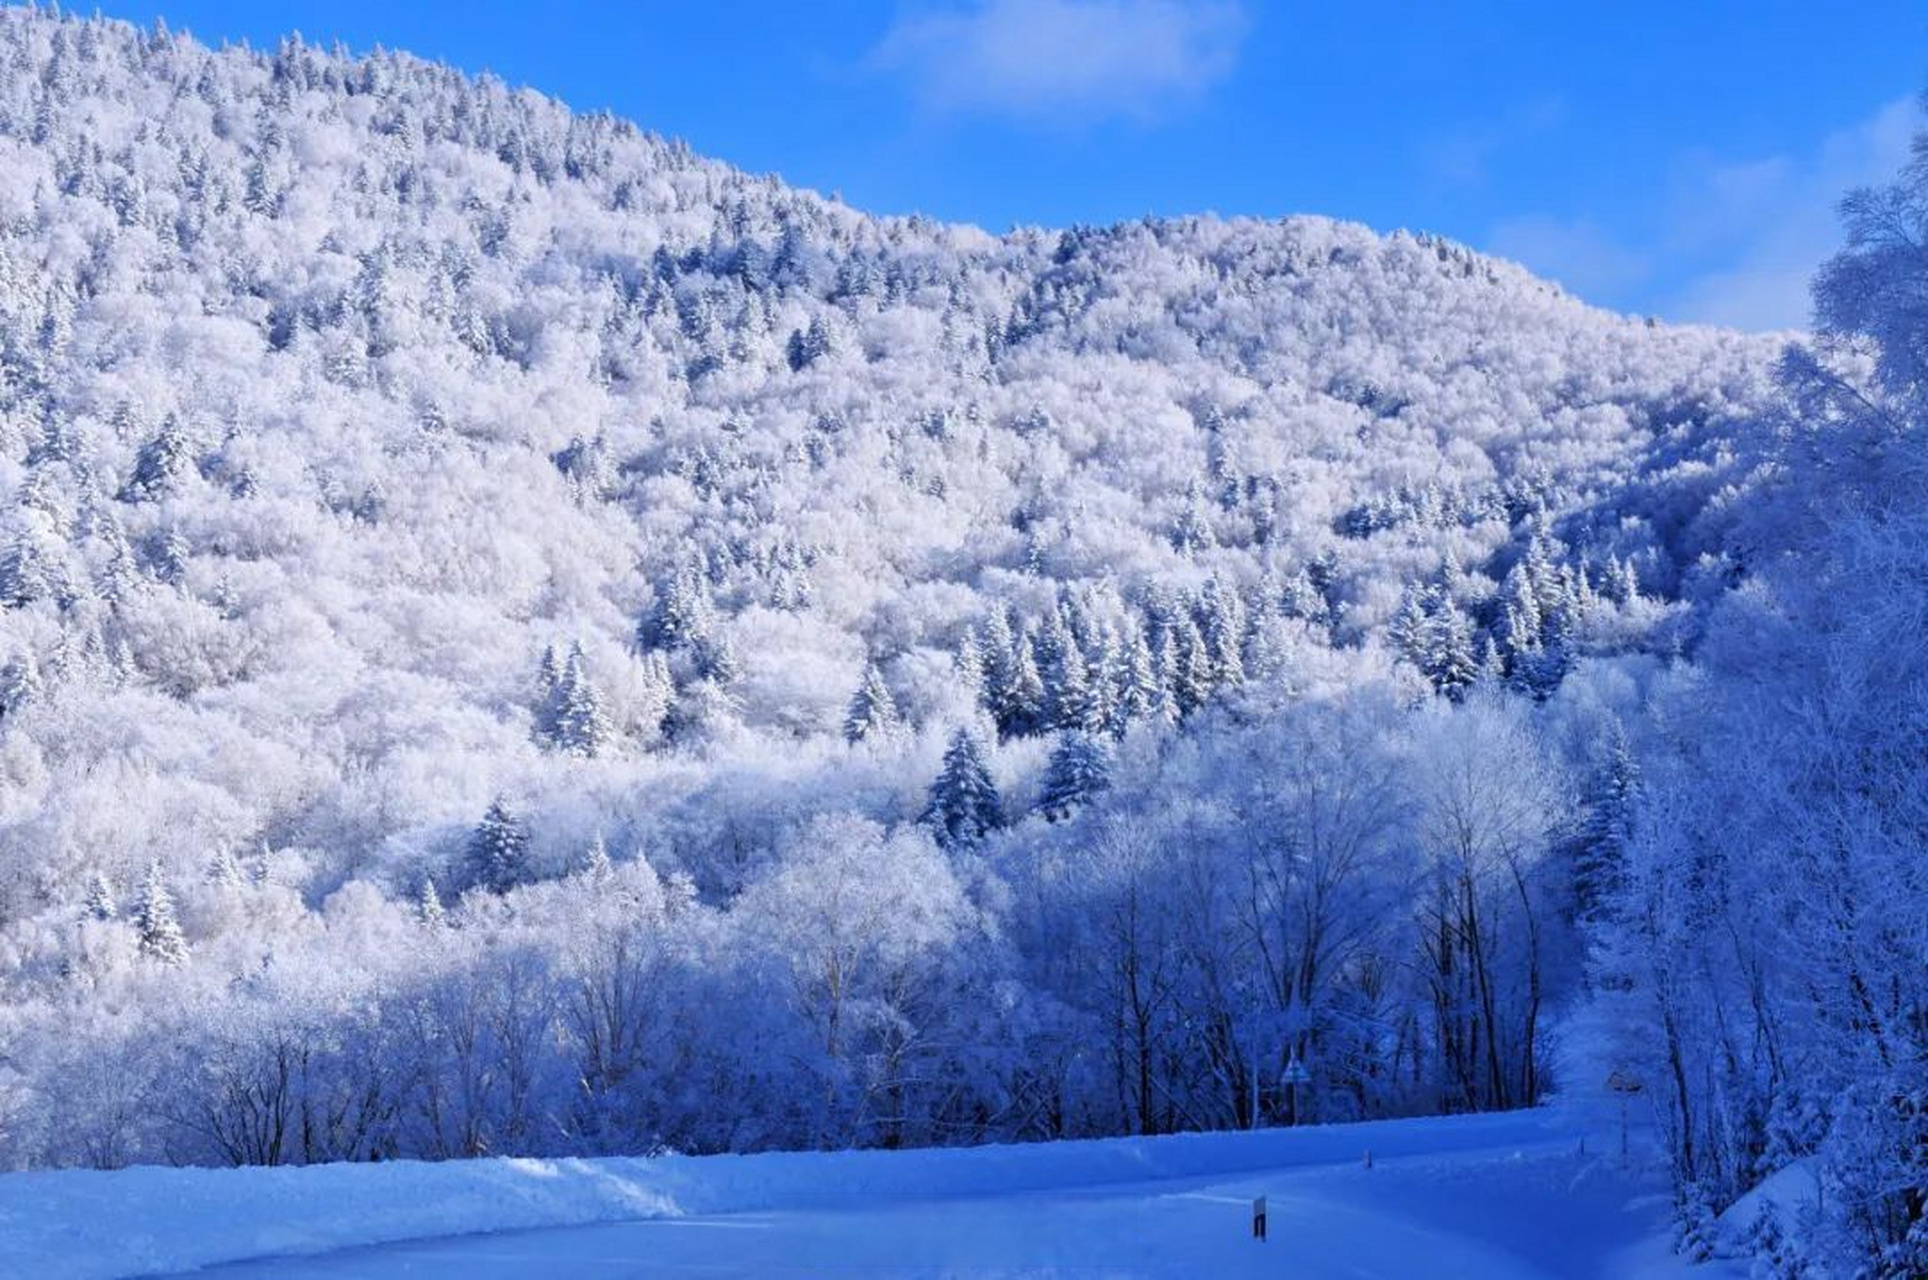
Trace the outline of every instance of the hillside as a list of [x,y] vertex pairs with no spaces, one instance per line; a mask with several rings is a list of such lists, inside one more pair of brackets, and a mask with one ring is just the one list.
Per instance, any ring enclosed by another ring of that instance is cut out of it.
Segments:
[[[0,9],[0,726],[0,1159],[11,1165],[242,1164],[1030,1141],[1511,1108],[1616,1071],[1641,1080],[1676,1171],[1683,1244],[1776,1169],[1833,1150],[1847,1169],[1888,1169],[1925,1038],[1908,850],[1924,828],[1912,773],[1924,666],[1911,591],[1917,397],[1907,305],[1867,282],[1918,278],[1869,213],[1823,283],[1815,345],[1611,315],[1455,243],[1322,220],[1182,219],[1005,234],[867,214],[527,92],[395,54],[207,48],[169,31]],[[1826,1228],[1857,1248],[1906,1236],[1920,1209],[1874,1172]]]
[[[125,884],[155,859],[187,876],[216,852],[280,851],[287,881],[313,900],[359,874],[406,891],[502,790],[543,811],[587,790],[611,807],[646,789],[657,812],[732,759],[753,771],[844,770],[831,741],[870,661],[913,726],[943,732],[970,713],[951,668],[964,635],[1002,607],[1033,628],[1064,600],[1094,629],[1144,620],[1159,589],[1182,601],[1214,582],[1241,601],[1263,675],[1347,684],[1371,671],[1404,587],[1451,569],[1451,595],[1503,642],[1493,599],[1536,528],[1603,591],[1621,589],[1620,564],[1657,607],[1597,623],[1587,641],[1612,650],[1646,644],[1721,540],[1717,495],[1731,463],[1721,427],[1763,405],[1773,345],[1715,331],[1675,331],[1591,311],[1513,268],[1441,242],[1303,218],[1280,224],[1202,220],[992,238],[970,229],[878,219],[712,164],[624,125],[395,55],[350,62],[290,43],[271,58],[11,9],[5,16],[3,342],[8,658],[37,669],[43,710],[20,698],[6,814],[13,918],[80,896],[94,870]],[[588,767],[538,748],[541,654],[575,645],[609,724]],[[696,578],[706,640],[734,670],[720,683],[659,622],[680,575]],[[587,835],[534,815],[539,855],[554,866]],[[611,814],[609,840],[651,844],[638,816]]]

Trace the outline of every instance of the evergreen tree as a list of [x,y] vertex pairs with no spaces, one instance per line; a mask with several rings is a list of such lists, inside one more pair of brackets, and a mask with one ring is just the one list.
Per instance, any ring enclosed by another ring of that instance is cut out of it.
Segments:
[[1169,692],[1158,674],[1151,650],[1142,631],[1136,627],[1129,627],[1120,652],[1122,669],[1109,727],[1115,736],[1122,736],[1131,723],[1141,721],[1170,723],[1176,716]]
[[134,921],[139,949],[145,955],[163,964],[178,965],[187,958],[187,946],[176,917],[173,899],[165,885],[160,864],[156,861],[150,865],[136,909]]
[[153,567],[156,578],[160,581],[173,586],[181,586],[185,584],[192,555],[190,546],[177,530],[170,529],[153,546]]
[[1103,726],[1097,698],[1094,694],[1090,672],[1082,653],[1073,640],[1066,644],[1058,664],[1058,679],[1052,700],[1054,704],[1053,727],[1071,731],[1097,730]]
[[83,908],[87,917],[102,922],[114,920],[118,914],[118,908],[112,883],[104,873],[95,872],[90,879],[88,891]]
[[1101,742],[1082,732],[1072,731],[1061,735],[1049,759],[1043,784],[1040,809],[1048,819],[1054,821],[1064,818],[1109,786],[1109,756]]
[[1524,565],[1515,565],[1508,573],[1501,587],[1503,638],[1508,652],[1513,655],[1535,652],[1542,647],[1545,622],[1540,608],[1539,595]]
[[871,738],[892,734],[902,726],[893,698],[876,665],[872,663],[867,665],[862,682],[851,700],[843,726],[843,731],[847,741],[853,744]]
[[1609,737],[1607,757],[1590,788],[1574,861],[1575,910],[1579,919],[1590,924],[1598,924],[1610,916],[1623,893],[1626,871],[1626,848],[1631,832],[1639,784],[1638,772],[1624,728],[1615,723]]
[[948,850],[975,845],[1002,824],[1001,802],[976,737],[966,728],[958,729],[945,754],[942,767],[930,790],[928,804],[920,820],[931,828],[939,845]]
[[639,643],[645,650],[657,648],[680,649],[695,646],[708,637],[714,624],[714,612],[707,585],[699,569],[693,563],[684,565],[664,588],[655,613],[639,631]]
[[39,695],[41,687],[39,668],[31,652],[23,650],[0,667],[0,723],[17,714],[20,709]]
[[1174,665],[1170,685],[1173,701],[1179,718],[1187,717],[1209,701],[1213,691],[1212,678],[1213,666],[1207,646],[1197,626],[1187,617],[1179,622],[1172,637]]
[[1186,499],[1171,533],[1171,541],[1175,550],[1185,554],[1192,554],[1213,547],[1216,542],[1201,484],[1195,479],[1189,488]]
[[1390,625],[1389,634],[1395,656],[1403,659],[1415,668],[1423,670],[1425,661],[1430,618],[1419,590],[1408,583],[1402,595],[1401,605]]
[[613,872],[613,862],[603,835],[599,830],[583,853],[579,869],[581,874],[596,884],[606,881]]
[[1022,736],[1038,732],[1045,724],[1045,687],[1035,659],[1032,641],[1028,635],[1020,634],[1013,638],[1008,660],[1000,665],[999,680],[992,690],[994,699],[991,710],[1001,736]]
[[490,805],[483,819],[471,836],[467,852],[471,880],[495,893],[502,893],[520,882],[526,870],[528,837],[521,823],[508,807],[504,799],[498,797]]
[[1480,668],[1475,648],[1471,623],[1462,609],[1441,593],[1428,623],[1422,669],[1436,690],[1457,702],[1477,680]]
[[419,886],[414,909],[417,922],[427,928],[435,928],[445,923],[446,913],[438,891],[432,878],[424,876]]
[[572,647],[555,699],[554,739],[558,748],[568,754],[584,758],[594,757],[608,745],[613,731],[587,673],[582,649],[577,645]]
[[1214,687],[1230,687],[1243,683],[1245,678],[1243,648],[1247,625],[1244,604],[1235,591],[1214,578],[1207,585],[1202,604],[1203,623],[1202,631],[1211,663],[1211,682]]
[[966,689],[971,690],[979,705],[989,710],[985,690],[986,670],[983,646],[976,629],[966,630],[953,660],[958,679]]
[[976,648],[981,670],[980,703],[991,715],[1001,734],[1008,734],[1007,711],[1015,662],[1015,641],[1004,608],[995,606],[982,626]]
[[1109,733],[1116,719],[1119,690],[1125,676],[1124,661],[1115,634],[1107,626],[1097,636],[1092,646],[1092,656],[1088,663],[1089,705],[1087,715],[1079,726],[1083,731],[1096,734]]
[[564,679],[564,665],[553,643],[545,646],[538,668],[534,717],[534,736],[539,744],[552,747],[558,745],[558,731],[560,704]]
[[173,415],[169,415],[158,435],[142,447],[137,456],[134,468],[118,495],[123,502],[151,501],[167,495],[189,467],[191,447],[187,434]]
[[740,665],[733,642],[726,635],[711,634],[698,643],[695,650],[698,678],[712,682],[720,688],[728,689],[740,676]]
[[208,882],[225,893],[237,893],[246,886],[246,878],[240,863],[231,850],[223,849],[211,857],[207,870]]
[[791,370],[799,372],[814,364],[832,351],[834,346],[833,336],[821,315],[812,318],[807,328],[793,331],[789,339],[787,349],[787,360]]
[[16,535],[4,553],[0,553],[0,605],[8,607],[23,607],[35,601],[50,598],[54,593],[54,577],[47,555],[34,535],[24,530]]

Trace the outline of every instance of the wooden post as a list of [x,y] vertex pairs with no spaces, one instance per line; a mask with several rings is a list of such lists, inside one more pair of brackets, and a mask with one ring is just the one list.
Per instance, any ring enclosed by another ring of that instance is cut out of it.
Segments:
[[1253,1201],[1253,1213],[1252,1230],[1253,1238],[1261,1243],[1267,1239],[1267,1216],[1266,1197],[1260,1196]]

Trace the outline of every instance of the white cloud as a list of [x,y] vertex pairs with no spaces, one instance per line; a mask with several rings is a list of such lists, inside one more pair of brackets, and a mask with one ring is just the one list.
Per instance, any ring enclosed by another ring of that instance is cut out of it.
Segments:
[[1850,188],[1889,181],[1908,159],[1910,139],[1921,118],[1912,100],[1901,100],[1828,137],[1812,150],[1737,162],[1702,156],[1684,157],[1646,215],[1652,234],[1610,234],[1593,222],[1533,214],[1502,221],[1485,238],[1486,247],[1560,283],[1588,300],[1655,313],[1671,319],[1761,330],[1805,327],[1810,318],[1809,283],[1816,268],[1843,243],[1836,207]]
[[1726,249],[1716,264],[1687,281],[1666,311],[1679,318],[1758,329],[1805,326],[1810,316],[1808,284],[1816,268],[1840,246],[1843,235],[1835,209],[1849,188],[1890,180],[1909,157],[1909,140],[1920,119],[1912,99],[1890,104],[1862,123],[1832,135],[1810,156],[1776,156],[1763,161],[1710,167],[1686,185],[1679,225],[1702,244]]
[[1653,264],[1647,255],[1619,243],[1591,222],[1570,222],[1542,215],[1529,215],[1501,222],[1486,238],[1490,251],[1525,264],[1536,273],[1557,282],[1576,295],[1590,298],[1612,296],[1639,284],[1650,276]]
[[1556,130],[1564,123],[1567,113],[1565,101],[1557,96],[1518,103],[1496,118],[1465,123],[1434,141],[1425,158],[1435,178],[1451,187],[1476,187],[1485,185],[1493,159]]
[[1196,97],[1232,72],[1248,24],[1240,4],[1229,2],[1184,3],[1179,0],[983,0],[965,7],[902,14],[873,52],[874,64],[905,76],[922,103],[935,110],[1000,114],[1030,119],[1081,122],[1116,116],[1146,120]]

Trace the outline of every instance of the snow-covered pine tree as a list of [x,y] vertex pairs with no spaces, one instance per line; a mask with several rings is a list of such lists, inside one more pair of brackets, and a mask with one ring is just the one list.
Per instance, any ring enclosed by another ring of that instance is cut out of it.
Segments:
[[191,465],[191,443],[178,418],[171,414],[165,420],[159,434],[141,447],[133,469],[119,493],[122,502],[154,501],[168,494]]
[[695,646],[708,638],[714,625],[714,608],[711,602],[709,588],[701,571],[694,563],[687,563],[677,572],[666,586],[651,624],[643,629],[639,637],[645,649],[661,647],[674,650]]
[[223,848],[210,859],[207,870],[208,882],[224,893],[238,893],[246,887],[246,877],[239,861],[230,849]]
[[613,863],[603,833],[598,830],[584,851],[579,864],[579,873],[594,883],[606,881],[613,871]]
[[184,586],[192,560],[192,548],[178,530],[169,528],[152,545],[152,569],[157,580],[172,586]]
[[41,682],[38,665],[30,651],[23,649],[0,666],[0,723],[13,716],[40,694]]
[[1076,642],[1068,637],[1057,663],[1057,681],[1052,700],[1054,707],[1051,727],[1077,731],[1097,727],[1099,716],[1098,700],[1094,695],[1091,676],[1084,657]]
[[471,882],[501,894],[520,882],[526,872],[528,837],[523,825],[510,809],[504,797],[497,797],[490,805],[482,821],[472,833],[467,848],[467,861]]
[[417,922],[427,928],[438,927],[445,923],[446,912],[433,879],[425,875],[419,885],[414,906],[414,912]]
[[1626,845],[1630,836],[1639,783],[1637,768],[1625,730],[1616,722],[1610,732],[1606,760],[1600,768],[1590,790],[1575,853],[1573,872],[1576,916],[1583,922],[1593,924],[1604,919],[1622,898],[1626,873]]
[[1207,582],[1201,605],[1201,627],[1211,664],[1211,684],[1216,688],[1232,687],[1244,683],[1245,677],[1243,648],[1247,629],[1247,617],[1244,603],[1236,591],[1216,577]]
[[1114,736],[1122,736],[1131,724],[1142,721],[1170,724],[1175,718],[1175,710],[1169,692],[1160,678],[1150,647],[1141,628],[1129,626],[1119,650],[1121,669],[1109,727]]
[[1404,660],[1416,669],[1424,670],[1430,626],[1430,619],[1421,590],[1409,582],[1403,590],[1400,606],[1389,627],[1388,636],[1395,656]]
[[1173,702],[1179,718],[1187,717],[1207,703],[1213,694],[1213,665],[1208,647],[1196,624],[1187,615],[1178,621],[1172,636],[1173,650],[1173,669],[1170,684]]
[[895,733],[901,726],[901,720],[891,693],[875,663],[868,663],[862,681],[851,699],[843,725],[843,732],[847,742],[854,743]]
[[945,754],[940,773],[932,785],[921,821],[931,829],[939,845],[947,850],[975,845],[1002,823],[1001,799],[991,778],[976,736],[967,728],[957,729]]
[[1455,701],[1459,701],[1478,679],[1480,670],[1471,622],[1464,611],[1441,591],[1437,597],[1427,628],[1426,645],[1422,669],[1436,690]]
[[96,871],[90,878],[88,892],[82,909],[88,918],[103,922],[118,918],[118,909],[115,892],[111,880],[102,872]]
[[1008,662],[1003,669],[1004,681],[997,691],[997,699],[992,710],[1002,736],[1027,736],[1041,731],[1046,719],[1046,691],[1034,654],[1033,643],[1028,635],[1020,633],[1014,637]]
[[564,664],[553,643],[546,645],[539,663],[536,682],[533,724],[534,737],[539,744],[552,747],[558,745],[558,725],[560,704],[564,675]]
[[556,693],[553,737],[557,747],[565,753],[583,758],[594,758],[607,747],[613,735],[613,730],[586,670],[586,663],[580,645],[574,645],[568,658]]
[[54,593],[54,577],[47,553],[38,536],[29,530],[21,530],[13,538],[4,552],[0,552],[0,606],[12,608],[23,607],[35,601],[50,598]]
[[136,908],[134,922],[139,950],[145,955],[163,964],[172,965],[180,964],[187,958],[188,948],[176,916],[174,903],[165,883],[160,863],[156,860],[149,867]]
[[1048,820],[1055,821],[1066,817],[1110,785],[1109,754],[1101,741],[1081,731],[1067,731],[1060,736],[1049,758],[1042,786],[1040,810]]

